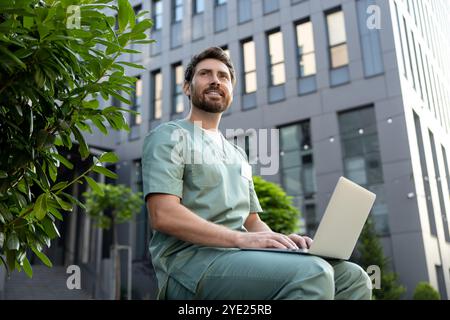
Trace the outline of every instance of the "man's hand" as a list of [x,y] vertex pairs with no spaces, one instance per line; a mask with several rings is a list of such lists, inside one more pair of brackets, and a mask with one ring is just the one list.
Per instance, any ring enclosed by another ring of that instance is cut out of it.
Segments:
[[306,236],[301,236],[297,234],[290,234],[288,237],[294,242],[295,242],[298,247],[305,249],[310,248],[311,245],[313,241],[312,239]]
[[[291,238],[292,235],[288,236],[278,233],[270,231],[264,231],[262,232],[241,232],[237,238],[236,244],[240,248],[268,248],[293,249],[297,249],[300,247],[297,245],[298,239]],[[306,241],[302,239],[304,242]]]

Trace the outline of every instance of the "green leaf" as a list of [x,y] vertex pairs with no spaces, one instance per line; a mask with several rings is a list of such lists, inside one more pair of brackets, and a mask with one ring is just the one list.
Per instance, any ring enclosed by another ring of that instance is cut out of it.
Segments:
[[56,218],[61,221],[63,221],[63,218],[60,212],[56,209],[52,207],[49,207],[49,212]]
[[13,232],[9,235],[7,243],[7,248],[10,250],[18,250],[20,245],[19,244],[19,240],[16,233],[14,232]]
[[153,24],[151,20],[147,19],[145,20],[144,20],[135,25],[132,30],[133,33],[140,33],[146,31],[146,30],[151,28]]
[[141,65],[136,64],[124,61],[119,61],[116,63],[126,65],[131,67],[145,70],[147,69]]
[[10,51],[3,45],[0,46],[0,51],[9,57],[21,67],[21,68],[26,69],[26,65]]
[[4,171],[0,170],[0,179],[5,178],[9,177],[8,176],[8,174]]
[[59,231],[57,229],[54,223],[51,219],[47,218],[46,218],[42,220],[42,225],[44,228],[45,233],[51,238],[49,239],[53,239],[57,237],[60,237]]
[[60,190],[58,189],[63,189],[68,183],[67,181],[64,181],[60,182],[55,185],[51,188],[51,191]]
[[[128,23],[132,23],[133,22],[133,26],[134,24],[134,11],[131,5],[128,0],[119,0],[118,3],[118,10],[119,28],[119,32],[122,33],[125,29]],[[130,20],[131,16],[133,20],[133,21],[131,21]]]
[[72,170],[73,168],[73,164],[71,162],[61,155],[56,153],[52,153],[51,156],[59,161],[65,166],[69,169]]
[[29,262],[29,261],[26,256],[25,256],[23,260],[23,264],[22,266],[25,272],[29,278],[32,278],[33,273],[32,268]]
[[101,155],[99,159],[100,162],[106,162],[115,163],[119,161],[118,157],[117,156],[114,152],[106,152]]
[[47,194],[43,193],[37,199],[33,210],[36,217],[40,220],[42,220],[45,216],[47,212]]
[[45,254],[37,250],[36,248],[32,247],[32,249],[33,251],[44,264],[49,267],[52,267],[52,263],[51,262]]
[[79,151],[82,158],[82,160],[84,160],[89,156],[89,152],[88,147],[84,139],[84,138],[77,127],[75,126],[73,127],[72,128],[72,133],[73,131],[75,137],[79,144]]
[[101,196],[104,196],[104,192],[102,188],[98,185],[96,181],[91,178],[87,176],[84,176],[85,179],[91,188],[97,193]]
[[82,105],[84,108],[93,109],[98,109],[99,105],[99,101],[97,100],[92,100],[88,101],[84,101],[83,100]]
[[118,175],[104,167],[100,166],[94,166],[92,170],[98,173],[102,174],[108,177],[115,179],[117,179]]
[[107,128],[105,126],[102,121],[103,117],[99,116],[93,116],[91,119],[94,124],[102,133],[106,135],[108,132]]
[[68,211],[72,211],[72,205],[66,202],[56,195],[54,194],[53,196],[62,209]]

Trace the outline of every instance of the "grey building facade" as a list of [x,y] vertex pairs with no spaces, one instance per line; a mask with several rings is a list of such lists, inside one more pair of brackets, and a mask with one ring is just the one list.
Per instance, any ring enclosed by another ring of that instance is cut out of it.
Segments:
[[[268,164],[261,161],[265,152],[257,142],[261,137],[261,129],[278,129],[278,139],[271,140],[269,151],[277,152],[278,169],[275,174],[263,175],[265,179],[281,184],[302,211],[302,232],[313,234],[339,177],[343,175],[376,192],[377,199],[372,215],[386,255],[391,258],[392,267],[408,290],[408,298],[419,281],[429,281],[446,300],[450,297],[450,173],[450,102],[449,59],[450,49],[447,17],[450,13],[450,2],[443,0],[217,0],[212,1],[178,0],[132,1],[136,11],[148,9],[155,23],[150,35],[157,43],[141,47],[141,58],[122,57],[129,61],[142,63],[147,70],[129,70],[138,78],[132,108],[141,114],[129,118],[130,132],[113,133],[108,136],[98,133],[85,137],[92,146],[117,152],[120,160],[115,169],[119,176],[118,183],[128,184],[136,191],[143,189],[140,163],[143,141],[147,132],[164,122],[187,116],[189,105],[181,90],[184,69],[191,56],[210,46],[219,46],[227,49],[235,65],[238,81],[234,91],[234,103],[222,118],[221,129],[237,129],[238,139],[248,136],[246,148],[255,161],[254,174],[260,175]],[[121,227],[121,243],[132,247],[133,298],[154,298],[154,282],[147,245],[150,234],[146,212],[144,207],[134,221]],[[84,217],[79,232],[92,234],[91,241],[85,241],[79,252],[92,250],[92,255],[85,254],[83,264],[96,266],[97,282],[106,255],[99,254],[105,236],[86,226],[88,218]],[[104,106],[118,103],[110,100]]]

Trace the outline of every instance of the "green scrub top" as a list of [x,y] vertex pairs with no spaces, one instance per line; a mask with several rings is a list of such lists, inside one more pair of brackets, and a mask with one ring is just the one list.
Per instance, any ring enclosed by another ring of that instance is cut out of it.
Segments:
[[[144,198],[151,193],[160,193],[176,195],[180,198],[183,205],[202,218],[238,231],[246,231],[243,225],[250,212],[262,212],[254,187],[251,174],[245,173],[243,168],[249,166],[245,153],[242,149],[229,142],[222,136],[223,146],[218,145],[200,126],[185,119],[165,123],[152,130],[145,138],[143,147],[142,166]],[[158,231],[154,231],[149,246],[153,264],[157,277],[159,290],[158,298],[164,300],[168,277],[172,278],[194,294],[205,271],[216,258],[236,248],[220,248],[208,247],[192,244]]]

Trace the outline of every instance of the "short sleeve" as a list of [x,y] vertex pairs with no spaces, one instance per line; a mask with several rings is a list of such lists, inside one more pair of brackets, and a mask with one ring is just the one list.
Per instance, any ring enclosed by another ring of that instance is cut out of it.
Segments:
[[144,200],[150,193],[162,193],[175,195],[182,199],[183,189],[184,159],[183,159],[180,145],[183,135],[177,134],[176,130],[183,130],[175,125],[168,124],[164,124],[152,130],[145,138],[144,141],[142,159],[142,169]]
[[260,205],[256,192],[255,192],[253,180],[251,180],[249,184],[250,203],[250,212],[263,212],[263,211]]

